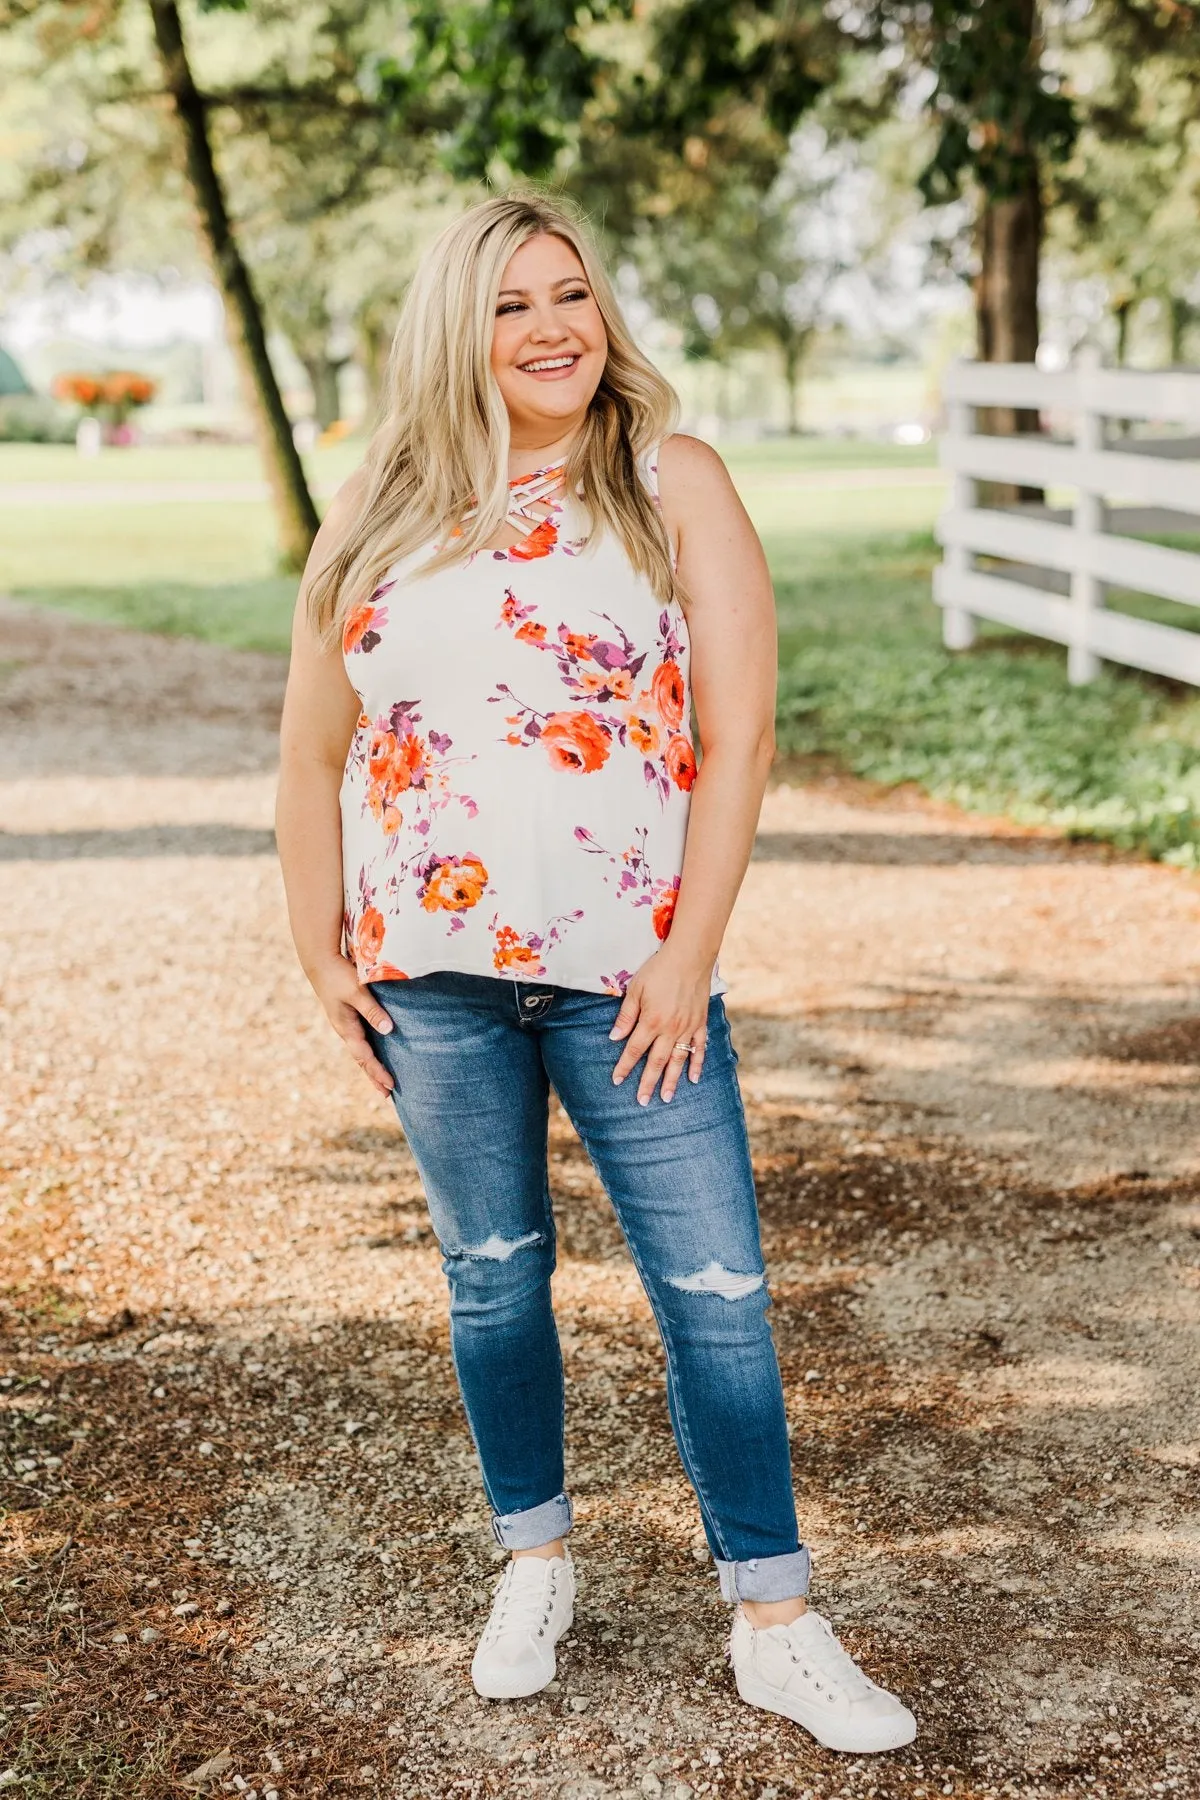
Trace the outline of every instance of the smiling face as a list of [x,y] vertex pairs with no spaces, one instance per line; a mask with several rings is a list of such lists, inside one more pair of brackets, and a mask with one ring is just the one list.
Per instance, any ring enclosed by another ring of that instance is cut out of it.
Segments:
[[511,258],[501,279],[491,351],[491,367],[509,414],[514,448],[545,445],[566,437],[583,419],[604,371],[609,349],[603,319],[578,255],[562,238],[542,233],[527,240]]

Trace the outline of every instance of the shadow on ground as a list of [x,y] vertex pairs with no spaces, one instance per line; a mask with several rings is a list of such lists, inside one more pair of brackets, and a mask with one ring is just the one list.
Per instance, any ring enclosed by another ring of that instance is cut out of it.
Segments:
[[553,1168],[563,1247],[558,1297],[570,1387],[570,1480],[577,1499],[581,1602],[554,1691],[508,1707],[485,1706],[470,1689],[466,1666],[497,1564],[449,1366],[436,1255],[404,1146],[388,1127],[333,1134],[273,1171],[274,1181],[330,1198],[328,1254],[390,1270],[407,1296],[390,1318],[355,1317],[352,1281],[340,1314],[301,1332],[282,1306],[98,1317],[68,1284],[9,1292],[4,1374],[9,1464],[10,1755],[30,1794],[112,1792],[167,1795],[183,1774],[229,1746],[229,1770],[260,1793],[698,1794],[1139,1793],[1153,1781],[1196,1779],[1197,1567],[1192,1309],[1200,1231],[1200,1191],[1133,1180],[1069,1196],[1028,1188],[960,1144],[841,1137],[776,1109],[754,1115],[756,1161],[802,1515],[816,1554],[816,1598],[877,1675],[914,1701],[923,1726],[917,1746],[897,1756],[848,1764],[737,1702],[720,1653],[725,1622],[667,1425],[658,1342],[607,1206],[568,1127],[555,1120]]

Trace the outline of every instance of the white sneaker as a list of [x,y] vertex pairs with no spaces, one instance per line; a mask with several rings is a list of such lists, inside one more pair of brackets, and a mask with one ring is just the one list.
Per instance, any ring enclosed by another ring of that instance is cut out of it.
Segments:
[[522,1557],[510,1560],[496,1588],[492,1610],[470,1667],[475,1690],[483,1697],[501,1699],[524,1697],[542,1690],[554,1677],[556,1670],[555,1643],[572,1625],[576,1580],[569,1550],[564,1558]]
[[894,1750],[914,1740],[917,1728],[915,1717],[898,1699],[869,1680],[840,1643],[825,1617],[810,1610],[790,1624],[754,1629],[739,1606],[732,1627],[729,1651],[739,1694],[746,1702],[786,1716],[803,1726],[827,1749],[861,1753]]

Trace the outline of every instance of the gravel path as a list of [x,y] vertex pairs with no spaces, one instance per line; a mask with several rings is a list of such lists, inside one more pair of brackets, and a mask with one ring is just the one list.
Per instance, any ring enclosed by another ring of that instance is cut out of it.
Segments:
[[448,1361],[442,1280],[413,1165],[391,1115],[343,1059],[291,958],[269,828],[281,661],[115,631],[0,603],[0,1164],[4,1172],[0,1397],[5,1432],[7,1673],[0,1694],[0,1781],[31,1797],[197,1793],[557,1796],[1118,1796],[1198,1791],[1200,1148],[1196,1133],[1198,888],[1182,875],[809,771],[780,771],[723,959],[750,1117],[804,1528],[815,1550],[815,1597],[876,1674],[913,1701],[923,1728],[914,1748],[888,1759],[840,1760],[736,1700],[721,1654],[725,1621],[668,1431],[656,1333],[603,1197],[561,1117],[552,1134],[581,1602],[553,1691],[503,1708],[474,1698],[466,1667],[497,1563]]

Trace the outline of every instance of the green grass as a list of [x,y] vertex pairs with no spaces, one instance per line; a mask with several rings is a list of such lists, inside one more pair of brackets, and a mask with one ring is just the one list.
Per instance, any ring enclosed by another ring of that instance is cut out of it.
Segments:
[[944,652],[928,586],[937,549],[929,532],[870,534],[851,539],[841,531],[812,532],[802,543],[766,539],[779,584],[781,664],[779,738],[787,752],[831,755],[857,774],[888,784],[912,782],[933,795],[972,810],[1006,813],[1021,822],[1057,825],[1072,836],[1100,839],[1190,868],[1200,868],[1200,694],[1122,670],[1109,670],[1085,689],[1067,685],[1064,652],[1033,639],[986,626],[971,653]]
[[[1006,813],[1200,868],[1200,693],[1114,669],[1085,690],[1068,687],[1062,650],[989,626],[972,652],[951,656],[942,649],[929,578],[938,555],[931,531],[944,494],[940,484],[882,488],[788,484],[789,471],[931,466],[931,450],[800,439],[731,449],[727,458],[767,547],[779,595],[781,666],[779,738],[786,751],[832,755],[859,774],[888,783],[908,781],[965,807]],[[0,507],[0,589],[98,621],[189,635],[242,648],[286,651],[296,581],[276,575],[270,514],[263,503],[171,503],[158,506]],[[98,479],[256,480],[252,450],[200,447],[168,452],[111,452],[83,468]],[[79,467],[72,450],[0,445],[0,480],[59,479],[58,467]],[[1200,628],[1198,612],[1141,596],[1112,595],[1122,609],[1165,622]],[[358,452],[345,444],[314,458],[314,473],[324,484],[342,478]],[[144,458],[174,458],[151,471]]]
[[[104,448],[95,457],[81,458],[72,445],[0,443],[0,485],[17,482],[80,483],[188,481],[259,482],[263,480],[261,460],[254,445],[177,445]],[[311,480],[324,487],[343,480],[362,458],[363,442],[352,440],[310,453],[304,459]]]

